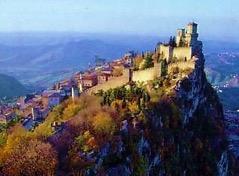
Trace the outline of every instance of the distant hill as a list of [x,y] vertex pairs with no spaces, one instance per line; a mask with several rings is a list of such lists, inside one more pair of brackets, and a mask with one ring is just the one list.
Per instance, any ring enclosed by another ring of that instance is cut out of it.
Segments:
[[25,94],[26,92],[27,94],[27,91],[25,87],[17,80],[13,77],[2,74],[0,74],[0,98],[6,97],[11,98],[16,96],[20,96]]
[[37,87],[41,86],[46,87],[50,86],[55,82],[69,76],[74,72],[88,68],[89,64],[94,66],[95,56],[109,60],[115,59],[121,57],[126,52],[130,50],[141,51],[144,49],[147,50],[153,48],[156,43],[157,39],[121,37],[103,40],[100,38],[84,38],[70,37],[66,40],[60,38],[42,42],[43,37],[35,38],[29,38],[27,43],[25,38],[15,41],[15,46],[11,40],[5,43],[0,34],[0,41],[3,40],[0,44],[0,73],[7,74],[15,77],[25,84]]

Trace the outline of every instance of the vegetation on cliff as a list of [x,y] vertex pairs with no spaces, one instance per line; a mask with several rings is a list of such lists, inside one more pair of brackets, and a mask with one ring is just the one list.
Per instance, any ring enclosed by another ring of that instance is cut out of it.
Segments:
[[[1,171],[6,175],[27,175],[31,171],[37,174],[63,174],[70,173],[74,175],[108,174],[115,175],[145,175],[149,174],[154,175],[162,174],[169,175],[180,175],[184,174],[189,175],[215,175],[217,172],[217,162],[220,154],[226,145],[224,140],[223,129],[223,125],[220,119],[216,119],[212,117],[213,113],[201,113],[209,110],[209,106],[215,113],[221,111],[217,96],[209,84],[203,91],[208,100],[206,104],[201,104],[195,112],[192,119],[186,124],[183,123],[182,110],[182,103],[177,98],[177,94],[175,88],[178,79],[184,77],[182,74],[191,74],[193,70],[190,66],[190,72],[182,68],[178,62],[175,66],[171,65],[167,75],[149,82],[146,84],[141,84],[132,82],[124,86],[106,91],[100,91],[94,95],[83,95],[78,99],[73,100],[69,99],[53,109],[44,123],[39,126],[32,132],[27,132],[20,126],[13,127],[8,133],[6,143],[1,147],[0,154]],[[184,80],[181,84],[182,88],[186,90],[194,89],[189,81]],[[59,127],[52,126],[55,122],[59,122]],[[15,160],[14,165],[9,164]]]

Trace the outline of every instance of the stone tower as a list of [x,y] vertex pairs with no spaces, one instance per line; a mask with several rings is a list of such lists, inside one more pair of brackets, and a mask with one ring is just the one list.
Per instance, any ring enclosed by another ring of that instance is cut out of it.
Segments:
[[174,57],[174,59],[185,60],[185,61],[190,59],[193,57],[192,56],[200,54],[202,49],[202,42],[198,40],[197,26],[199,26],[196,23],[192,22],[187,25],[185,29],[179,29],[177,30],[176,39],[176,46],[173,47],[167,43],[165,44],[160,44],[159,49],[160,58],[162,59],[166,59],[167,62],[170,62]]
[[191,23],[189,23],[186,28],[185,38],[185,42],[188,47],[190,46],[194,46],[197,45],[198,37],[197,28],[197,24],[193,22]]

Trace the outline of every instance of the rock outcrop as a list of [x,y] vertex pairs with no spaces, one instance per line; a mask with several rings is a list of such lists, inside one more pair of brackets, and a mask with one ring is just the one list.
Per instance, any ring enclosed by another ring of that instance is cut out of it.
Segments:
[[[85,175],[123,175],[127,176],[132,175],[210,175],[220,175],[225,176],[229,174],[229,161],[226,146],[223,121],[223,109],[215,91],[207,81],[204,71],[204,59],[202,54],[194,58],[194,68],[185,76],[179,79],[172,90],[172,94],[160,99],[159,102],[150,103],[138,113],[125,116],[119,131],[109,140],[105,140],[98,150],[93,150],[90,152],[79,152],[78,155],[88,162],[91,163],[89,167],[82,168],[81,172]],[[139,120],[143,116],[146,122]],[[62,134],[57,134],[60,139]]]

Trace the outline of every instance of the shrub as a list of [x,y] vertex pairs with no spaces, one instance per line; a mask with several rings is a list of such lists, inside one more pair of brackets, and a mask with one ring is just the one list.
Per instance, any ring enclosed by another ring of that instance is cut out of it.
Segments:
[[108,113],[104,112],[99,112],[93,119],[92,126],[93,124],[93,129],[94,129],[96,133],[111,134],[113,134],[114,133],[116,129],[116,125],[115,123]]
[[173,74],[178,74],[179,72],[179,67],[175,66],[177,67],[173,67],[171,71]]
[[115,68],[113,71],[113,76],[116,77],[123,75],[123,67],[118,67],[120,68]]

